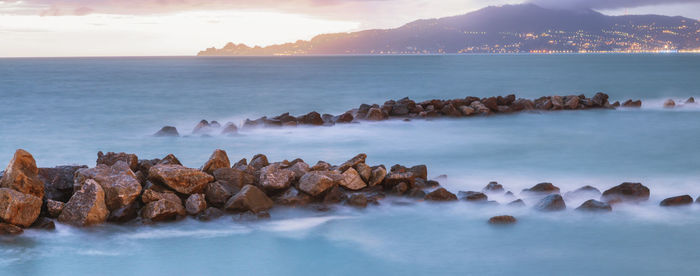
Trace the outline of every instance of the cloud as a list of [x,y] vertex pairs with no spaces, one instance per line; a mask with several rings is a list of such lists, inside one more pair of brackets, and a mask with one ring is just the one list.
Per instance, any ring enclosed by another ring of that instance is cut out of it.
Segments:
[[607,9],[630,8],[658,5],[681,4],[696,4],[700,3],[700,0],[531,0],[530,3],[536,4],[541,6],[555,8],[578,9]]

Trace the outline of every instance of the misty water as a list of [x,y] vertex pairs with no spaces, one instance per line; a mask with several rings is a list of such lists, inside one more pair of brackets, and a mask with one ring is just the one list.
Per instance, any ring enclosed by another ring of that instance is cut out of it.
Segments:
[[[572,210],[588,198],[567,199],[567,211],[550,213],[504,206],[514,198],[492,196],[501,206],[484,206],[462,202],[434,204],[390,197],[363,210],[339,206],[328,212],[276,207],[268,220],[249,222],[234,221],[230,215],[206,224],[192,219],[148,226],[106,225],[83,229],[58,224],[54,232],[27,229],[22,236],[0,237],[0,274],[214,274],[326,274],[330,275],[377,274],[559,274],[697,274],[700,270],[699,257],[700,206],[667,209],[658,207],[659,200],[676,195],[700,196],[700,106],[685,105],[672,109],[661,108],[664,100],[671,97],[681,103],[690,96],[700,96],[700,55],[516,55],[226,58],[100,58],[0,59],[0,166],[6,166],[17,147],[31,151],[40,167],[73,164],[95,165],[97,151],[133,152],[141,158],[160,158],[172,152],[187,166],[200,167],[215,148],[225,149],[232,161],[263,153],[274,161],[302,157],[308,164],[321,160],[338,164],[363,151],[369,164],[428,165],[429,178],[447,175],[440,183],[451,191],[481,190],[489,181],[496,180],[519,197],[520,190],[544,181],[552,182],[566,192],[588,184],[603,190],[627,181],[641,182],[652,189],[650,201],[637,205],[616,205],[610,214],[585,214]],[[642,99],[642,109],[546,112],[453,119],[394,121],[315,127],[248,130],[234,136],[158,138],[149,136],[166,124],[187,135],[200,119],[242,123],[245,119],[288,112],[296,116],[311,111],[338,114],[364,103],[378,103],[407,96],[415,100],[514,94],[528,99],[546,95],[593,94],[602,90],[613,100]],[[492,227],[485,222],[493,215],[512,214],[520,221],[512,227]],[[530,207],[535,201],[525,198]]]

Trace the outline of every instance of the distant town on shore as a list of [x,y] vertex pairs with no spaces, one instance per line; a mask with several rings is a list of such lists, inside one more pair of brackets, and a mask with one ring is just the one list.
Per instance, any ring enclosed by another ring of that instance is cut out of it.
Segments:
[[230,43],[221,48],[209,48],[198,53],[198,56],[260,56],[283,55],[343,55],[366,54],[455,54],[478,53],[597,53],[620,52],[629,53],[700,52],[700,21],[679,16],[639,15],[608,16],[592,10],[562,10],[545,8],[532,4],[493,6],[462,15],[435,19],[418,20],[394,29],[378,29],[347,33],[321,34],[308,41],[300,40],[296,42],[264,47]]

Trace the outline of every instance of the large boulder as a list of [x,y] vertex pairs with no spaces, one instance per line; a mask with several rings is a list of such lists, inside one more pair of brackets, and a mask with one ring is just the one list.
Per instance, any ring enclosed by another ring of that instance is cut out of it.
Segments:
[[265,193],[256,187],[251,185],[247,185],[238,193],[230,199],[228,201],[225,205],[225,210],[233,212],[245,212],[250,211],[254,213],[264,212],[272,208],[274,203]]
[[203,211],[207,208],[207,206],[204,194],[191,194],[187,199],[185,203],[185,208],[187,213],[191,215],[196,215]]
[[387,173],[386,169],[382,166],[378,166],[380,167],[377,167],[372,170],[370,178],[368,182],[368,186],[373,187],[379,184],[382,184],[387,174]]
[[249,164],[249,166],[253,167],[255,171],[257,171],[264,167],[269,165],[269,162],[267,158],[264,154],[256,154],[251,160]]
[[600,212],[608,212],[612,211],[612,207],[607,203],[599,201],[592,199],[590,199],[583,203],[578,207],[575,209],[579,211]]
[[183,216],[187,214],[181,202],[178,202],[166,199],[161,199],[161,200],[150,202],[143,207],[141,211],[141,217],[149,221],[153,222],[174,220],[179,216]]
[[457,200],[457,196],[443,188],[439,188],[429,193],[425,196],[425,200],[436,201],[453,201]]
[[46,199],[45,205],[46,207],[46,215],[51,218],[57,218],[60,214],[65,206],[65,203],[60,201],[55,201],[50,199]]
[[566,209],[566,205],[561,195],[557,194],[551,194],[543,198],[535,205],[535,209],[539,210],[540,211],[560,211]]
[[188,168],[178,165],[157,165],[149,168],[148,179],[156,183],[163,184],[182,194],[189,194],[198,193],[204,190],[204,189],[208,183],[214,181],[214,177],[206,173],[196,169]]
[[138,157],[134,154],[130,154],[122,152],[119,153],[109,152],[106,154],[100,151],[98,154],[98,158],[96,162],[96,166],[97,165],[103,164],[107,166],[111,166],[115,164],[119,161],[122,161],[127,163],[129,167],[132,171],[137,171],[139,166],[138,161]]
[[226,202],[232,196],[240,190],[240,188],[236,188],[232,186],[226,182],[222,181],[216,181],[207,184],[205,191],[205,196],[206,200],[215,206],[223,206]]
[[225,182],[229,187],[234,188],[236,192],[246,185],[251,185],[255,183],[254,175],[243,170],[235,168],[221,168],[214,171],[213,175],[216,181]]
[[376,107],[373,107],[369,109],[366,116],[365,117],[366,120],[373,121],[379,121],[387,119],[388,117],[381,109]]
[[408,184],[410,188],[414,187],[415,183],[416,175],[412,172],[390,172],[384,179],[384,183],[385,187],[390,189],[391,188],[396,185],[402,182]]
[[295,173],[295,180],[297,180],[300,178],[310,170],[310,166],[306,163],[302,161],[298,161],[300,162],[296,162],[289,167],[287,169]]
[[342,173],[342,177],[339,185],[349,190],[355,191],[360,190],[368,186],[362,179],[357,171],[353,168],[349,168]]
[[640,183],[634,183],[626,182],[619,185],[609,189],[603,192],[601,199],[609,203],[628,202],[635,202],[648,201],[650,194],[650,190],[645,186]]
[[18,191],[7,188],[0,188],[0,219],[5,222],[23,227],[29,227],[38,217],[41,212],[42,202],[40,198],[29,194],[25,194]]
[[105,198],[105,194],[101,186],[94,180],[88,179],[83,184],[80,190],[75,193],[64,207],[58,218],[60,222],[77,226],[88,226],[98,224],[105,222],[109,214],[104,198]]
[[314,125],[323,125],[323,120],[321,116],[318,112],[313,111],[305,115],[300,116],[298,119],[299,123],[303,124]]
[[325,172],[319,171],[310,171],[302,176],[299,180],[298,189],[314,197],[322,194],[332,187],[333,187],[335,183],[334,179]]
[[606,94],[601,92],[597,92],[599,93],[596,93],[592,99],[591,99],[595,107],[604,107],[608,104],[608,100],[609,96]]
[[687,195],[681,195],[683,196],[678,196],[667,198],[660,202],[660,206],[667,207],[674,206],[678,206],[689,205],[693,203],[693,199],[691,196]]
[[338,171],[343,172],[349,168],[353,167],[359,164],[360,163],[364,163],[367,157],[367,155],[363,153],[360,153],[349,160],[345,162],[338,167]]
[[276,163],[262,168],[260,171],[259,182],[261,187],[266,191],[278,191],[286,189],[290,187],[292,182],[295,180],[295,174],[293,171],[285,169],[281,169],[279,164]]
[[45,197],[48,199],[64,202],[68,202],[74,191],[74,176],[76,171],[80,169],[87,168],[87,166],[59,166],[52,168],[38,168],[38,178],[44,183]]
[[0,235],[17,235],[22,234],[24,230],[21,228],[15,225],[0,222]]
[[25,194],[32,195],[41,199],[44,197],[44,185],[38,176],[38,169],[35,161],[32,155],[23,149],[18,149],[0,179],[0,187],[8,188]]
[[213,174],[216,169],[223,168],[229,168],[231,165],[228,157],[225,151],[220,149],[216,149],[210,157],[208,161],[202,166],[201,170],[209,174]]
[[118,161],[110,167],[101,163],[97,167],[88,169],[79,169],[76,173],[74,181],[75,183],[75,190],[79,190],[80,188],[87,179],[93,179],[101,186],[105,193],[105,202],[109,210],[114,210],[129,205],[138,197],[141,192],[141,185],[136,176],[126,163],[122,161]]

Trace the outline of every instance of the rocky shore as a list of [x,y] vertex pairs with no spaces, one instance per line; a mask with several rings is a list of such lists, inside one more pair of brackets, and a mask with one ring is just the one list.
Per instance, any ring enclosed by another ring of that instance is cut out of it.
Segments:
[[[617,203],[637,203],[649,200],[650,190],[640,183],[623,183],[601,193],[596,187],[587,186],[562,194],[559,188],[551,183],[540,183],[518,193],[520,198],[497,182],[488,183],[481,191],[460,191],[455,194],[442,187],[437,181],[428,179],[427,167],[423,164],[410,167],[399,165],[390,166],[365,164],[366,154],[360,154],[339,165],[333,165],[323,161],[311,165],[300,159],[269,162],[264,154],[255,155],[249,162],[244,158],[232,164],[224,150],[216,150],[200,168],[186,168],[172,153],[161,159],[139,159],[135,154],[99,152],[95,167],[81,166],[60,166],[52,168],[37,168],[33,155],[19,148],[0,178],[0,234],[21,234],[25,228],[54,229],[56,222],[81,227],[110,223],[146,224],[177,220],[190,216],[205,222],[232,213],[236,219],[264,219],[271,215],[267,212],[273,208],[307,208],[319,211],[326,211],[340,204],[360,208],[381,204],[386,197],[403,197],[411,200],[439,202],[459,201],[477,204],[500,204],[489,200],[490,195],[505,195],[511,197],[510,207],[527,207],[522,198],[535,199],[537,203],[531,207],[538,211],[549,212],[565,210],[569,199],[589,199],[575,209],[590,212],[610,212]],[[690,205],[695,201],[688,195],[666,198],[659,205],[664,207]],[[503,215],[489,219],[490,224],[511,224],[517,221],[513,216]]]
[[[436,99],[420,102],[416,102],[408,98],[387,101],[383,104],[362,104],[357,108],[349,110],[340,115],[322,114],[314,111],[296,117],[286,113],[270,118],[266,116],[256,119],[246,119],[244,123],[237,125],[232,122],[228,122],[222,126],[218,121],[201,120],[193,129],[192,134],[197,135],[209,135],[213,134],[234,135],[240,130],[261,127],[291,127],[303,125],[310,126],[328,126],[366,121],[380,121],[396,119],[409,120],[415,119],[446,118],[459,118],[477,116],[486,116],[496,114],[509,114],[522,112],[545,111],[598,109],[612,109],[620,107],[635,108],[641,107],[642,102],[638,100],[628,100],[622,103],[618,102],[610,103],[608,94],[598,92],[591,99],[582,95],[556,96],[545,96],[534,100],[518,98],[514,95],[481,98],[469,96],[464,98],[445,100]],[[180,136],[180,132],[173,126],[165,126],[153,135],[156,136]]]

